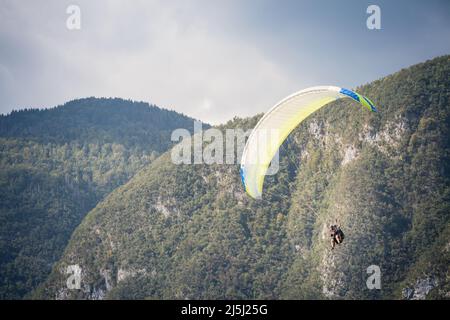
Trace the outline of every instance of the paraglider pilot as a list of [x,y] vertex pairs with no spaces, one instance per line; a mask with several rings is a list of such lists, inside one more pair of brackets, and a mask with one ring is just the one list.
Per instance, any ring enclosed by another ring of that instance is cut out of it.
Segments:
[[341,244],[344,238],[344,235],[336,220],[336,224],[330,226],[331,247],[331,251],[332,250],[334,249],[336,244]]

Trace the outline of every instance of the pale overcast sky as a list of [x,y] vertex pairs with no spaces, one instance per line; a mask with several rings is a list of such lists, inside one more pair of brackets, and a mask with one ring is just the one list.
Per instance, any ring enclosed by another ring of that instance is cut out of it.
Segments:
[[[178,111],[213,124],[221,123],[235,116],[248,116],[265,111],[279,100],[295,91],[314,85],[332,85],[351,87],[366,83],[427,59],[450,53],[450,0],[409,1],[347,0],[333,1],[202,0],[120,1],[0,0],[0,113],[7,113],[14,109],[33,107],[52,107],[73,99],[90,96],[103,97],[118,97],[140,100]],[[381,30],[370,30],[366,28],[367,6],[376,3],[381,9]],[[74,4],[81,8],[81,30],[66,29],[67,7]]]

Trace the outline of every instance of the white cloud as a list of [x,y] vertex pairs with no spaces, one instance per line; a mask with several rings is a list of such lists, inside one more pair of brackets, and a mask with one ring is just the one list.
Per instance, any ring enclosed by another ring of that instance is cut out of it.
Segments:
[[[316,1],[305,2],[287,1],[281,5],[276,1],[202,0],[156,1],[132,0],[41,0],[3,0],[0,4],[0,112],[8,112],[13,108],[54,106],[72,99],[90,96],[120,97],[146,101],[175,110],[211,123],[222,123],[235,116],[250,116],[268,109],[286,95],[309,86],[326,84],[346,86],[353,86],[370,81],[409,65],[450,51],[450,43],[442,40],[448,33],[450,25],[444,5],[440,2],[429,4],[414,4],[414,12],[423,12],[429,18],[410,25],[411,14],[405,13],[401,4],[384,4],[383,31],[370,33],[365,26],[365,7],[355,0],[344,11],[338,2],[330,1],[325,5]],[[66,27],[66,7],[75,3],[81,7],[81,31],[69,31]]]
[[10,93],[12,106],[2,107],[51,106],[77,97],[92,96],[115,96],[145,101],[176,110],[211,123],[221,123],[237,115],[248,116],[269,108],[271,104],[288,92],[290,79],[281,67],[272,62],[250,42],[210,29],[207,12],[196,12],[184,3],[166,5],[166,1],[144,2],[113,1],[104,6],[98,3],[80,2],[82,25],[81,31],[70,31],[65,28],[66,6],[48,2],[43,9],[38,3],[29,3],[27,7],[10,3],[12,14],[21,18],[15,21],[27,21],[23,28],[11,21],[5,26],[14,36],[9,35],[9,47],[22,43],[31,53],[23,58],[31,60],[27,70],[19,68],[22,61],[2,67],[2,81],[10,83],[11,79],[6,80],[3,74],[9,71],[17,75],[11,86],[17,88]]

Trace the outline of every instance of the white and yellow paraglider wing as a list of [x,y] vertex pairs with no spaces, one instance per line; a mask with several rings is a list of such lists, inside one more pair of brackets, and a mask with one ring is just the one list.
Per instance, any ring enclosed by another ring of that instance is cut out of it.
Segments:
[[262,195],[263,184],[266,173],[272,159],[281,145],[290,133],[304,120],[310,115],[325,105],[340,98],[349,97],[359,102],[370,110],[376,112],[376,108],[369,99],[350,90],[332,86],[321,86],[306,89],[296,93],[284,99],[267,112],[260,120],[251,133],[244,149],[241,161],[241,178],[246,192],[252,197],[256,199],[260,199]]

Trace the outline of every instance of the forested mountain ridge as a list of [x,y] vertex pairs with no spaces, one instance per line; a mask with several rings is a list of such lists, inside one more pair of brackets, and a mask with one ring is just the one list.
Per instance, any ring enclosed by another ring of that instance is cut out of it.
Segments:
[[52,143],[63,144],[71,142],[79,142],[84,144],[93,143],[114,143],[141,150],[161,152],[167,150],[172,143],[170,139],[171,132],[176,128],[193,128],[192,119],[174,111],[163,109],[145,102],[137,102],[115,98],[95,98],[91,97],[71,101],[57,107],[46,109],[26,109],[12,112],[7,115],[0,115],[0,137],[7,138],[22,138],[42,143]]
[[27,109],[0,116],[0,299],[22,298],[47,277],[53,264],[60,256],[71,234],[87,212],[95,206],[105,195],[128,180],[135,173],[172,145],[169,137],[175,128],[185,128],[192,131],[193,119],[180,114],[143,103],[119,99],[87,98],[75,100],[54,108],[41,110]]
[[[376,114],[367,112],[349,100],[337,101],[322,109],[297,128],[281,149],[281,168],[277,175],[266,178],[263,201],[252,200],[242,191],[238,165],[176,165],[171,162],[170,153],[165,153],[141,171],[127,183],[114,191],[88,214],[73,234],[64,254],[45,283],[33,294],[36,298],[59,299],[139,298],[212,299],[322,298],[339,299],[402,299],[449,298],[450,224],[450,100],[450,56],[444,56],[411,67],[361,87],[357,91],[371,98],[380,111]],[[343,244],[331,252],[326,227],[337,219],[341,222],[346,237]],[[69,289],[66,284],[68,265],[78,265],[81,269],[81,289]],[[377,265],[381,271],[381,289],[370,289],[366,284],[368,266]],[[219,128],[253,128],[256,118],[236,119]]]

